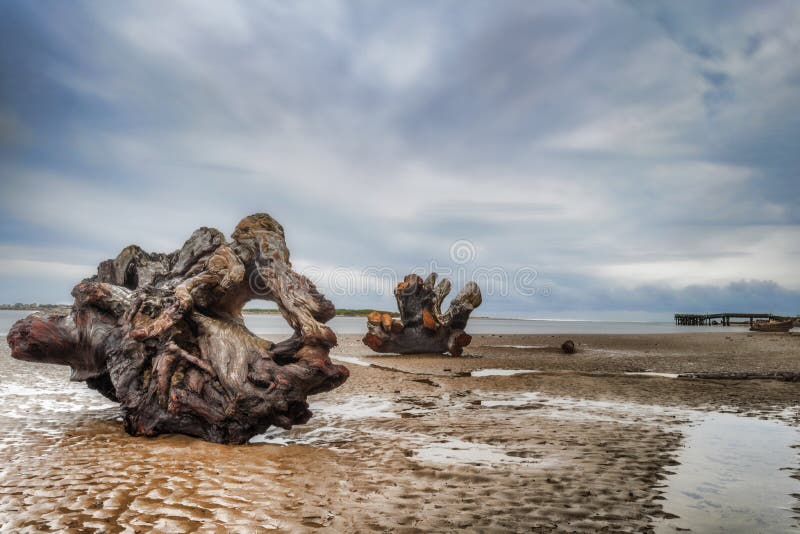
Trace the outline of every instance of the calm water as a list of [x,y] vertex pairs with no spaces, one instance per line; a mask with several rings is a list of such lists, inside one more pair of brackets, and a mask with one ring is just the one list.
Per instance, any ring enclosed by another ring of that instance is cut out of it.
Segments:
[[[746,327],[704,327],[676,326],[672,323],[636,322],[529,320],[473,318],[469,321],[467,331],[472,334],[551,334],[570,333],[599,334],[603,333],[616,334],[633,334],[720,331],[746,331]],[[245,320],[249,328],[258,334],[289,334],[290,330],[282,318],[275,315],[246,315]],[[343,334],[360,334],[366,332],[366,317],[335,317],[329,324],[335,332]]]
[[672,532],[689,528],[696,532],[735,533],[790,532],[796,525],[792,508],[797,503],[793,495],[800,493],[800,482],[790,476],[797,465],[796,447],[800,441],[800,431],[796,428],[777,422],[720,413],[706,415],[683,431],[686,436],[685,444],[678,457],[680,464],[668,478],[665,494],[664,510],[680,517],[656,524],[656,532]]
[[[472,334],[603,334],[637,334],[695,332],[744,331],[748,328],[741,326],[724,327],[716,326],[677,326],[670,322],[627,322],[593,321],[525,320],[472,318],[469,323],[467,331]],[[286,322],[278,315],[263,315],[249,314],[244,316],[247,326],[255,333],[261,335],[290,335],[291,331]],[[335,332],[342,334],[360,334],[366,332],[366,319],[362,317],[336,317],[329,323]],[[4,336],[15,321],[31,313],[27,311],[0,310],[0,333]]]

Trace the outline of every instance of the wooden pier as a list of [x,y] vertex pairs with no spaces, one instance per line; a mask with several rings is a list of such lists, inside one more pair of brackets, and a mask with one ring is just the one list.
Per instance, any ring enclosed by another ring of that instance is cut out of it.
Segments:
[[749,319],[749,324],[752,325],[755,320],[772,320],[770,319],[780,320],[784,318],[768,313],[719,313],[715,314],[675,314],[675,325],[682,325],[696,326],[709,325],[731,326],[731,318]]

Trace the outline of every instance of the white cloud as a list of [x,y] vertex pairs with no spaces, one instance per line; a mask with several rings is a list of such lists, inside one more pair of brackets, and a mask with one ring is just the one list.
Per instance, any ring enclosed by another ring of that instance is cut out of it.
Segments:
[[[5,247],[6,277],[27,268],[46,277],[91,265],[133,242],[153,251],[174,251],[198,225],[213,225],[228,234],[242,215],[259,210],[270,211],[285,225],[290,246],[307,264],[359,268],[371,265],[410,266],[445,257],[450,243],[463,237],[474,241],[485,265],[534,265],[551,279],[585,276],[585,287],[574,288],[575,299],[603,294],[591,276],[599,276],[604,285],[651,283],[680,288],[695,282],[714,284],[755,276],[797,288],[797,186],[788,181],[798,164],[786,148],[799,132],[791,118],[798,104],[798,67],[800,10],[778,2],[743,11],[732,8],[719,17],[699,7],[663,7],[681,32],[670,31],[629,4],[508,3],[501,8],[478,2],[361,5],[320,1],[313,4],[189,3],[88,4],[75,12],[30,8],[47,30],[36,36],[52,54],[19,59],[25,49],[12,50],[15,62],[36,72],[32,82],[44,91],[25,93],[12,113],[0,111],[0,131],[10,130],[2,117],[14,116],[11,130],[27,129],[35,142],[3,162],[2,207],[6,242],[64,240],[50,255]],[[28,95],[46,95],[39,114],[30,110]]]
[[59,279],[71,281],[73,284],[96,273],[96,266],[44,261],[17,259],[0,259],[0,275],[4,276],[31,277],[50,279]]
[[800,290],[800,274],[795,267],[800,261],[800,228],[766,226],[744,229],[718,229],[718,235],[707,235],[702,239],[708,246],[710,251],[719,250],[720,246],[724,249],[726,243],[735,244],[740,250],[736,255],[721,254],[717,256],[679,259],[666,258],[659,261],[640,261],[600,264],[585,270],[587,274],[602,277],[628,287],[633,287],[643,284],[664,284],[674,288],[683,288],[696,284],[724,284],[751,278],[776,281],[784,287],[796,290]]

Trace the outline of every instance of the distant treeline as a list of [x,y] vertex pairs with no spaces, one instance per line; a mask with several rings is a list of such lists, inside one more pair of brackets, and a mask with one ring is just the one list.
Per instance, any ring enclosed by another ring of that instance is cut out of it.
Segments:
[[[50,312],[67,310],[72,307],[68,305],[29,303],[17,303],[13,304],[0,304],[0,310],[9,310],[48,311]],[[355,317],[366,316],[374,310],[370,309],[354,309],[341,308],[337,309],[337,316],[350,316]],[[279,314],[280,312],[276,309],[252,308],[245,308],[242,313],[251,314]],[[398,316],[398,312],[392,312],[377,310],[381,313],[388,313],[393,316]]]
[[71,308],[71,305],[51,304],[27,303],[16,303],[14,304],[0,304],[0,310],[22,310],[45,311],[51,311],[62,310]]

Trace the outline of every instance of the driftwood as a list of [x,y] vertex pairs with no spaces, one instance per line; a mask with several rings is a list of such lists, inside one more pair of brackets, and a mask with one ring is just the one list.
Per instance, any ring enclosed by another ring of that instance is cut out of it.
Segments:
[[782,333],[789,332],[795,325],[795,320],[790,319],[783,321],[778,321],[756,322],[750,328],[751,331],[768,332],[778,332]]
[[[255,214],[240,221],[229,244],[218,230],[203,227],[193,233],[180,250],[170,254],[148,253],[136,246],[129,246],[114,259],[100,263],[97,275],[78,284],[72,291],[75,302],[69,315],[32,315],[17,322],[7,336],[14,359],[69,365],[72,369],[71,380],[81,381],[121,405],[126,430],[133,435],[153,436],[164,433],[181,433],[221,443],[242,443],[273,425],[285,428],[306,422],[310,417],[306,396],[334,389],[348,378],[348,369],[332,363],[327,355],[338,339],[325,323],[335,315],[335,308],[308,279],[292,270],[281,224],[266,214]],[[245,325],[241,313],[245,303],[254,298],[274,301],[295,332],[293,336],[277,344],[255,336]]]
[[773,380],[789,382],[800,382],[800,372],[784,371],[782,372],[767,373],[747,372],[716,372],[694,373],[679,374],[677,378],[694,379],[723,380]]
[[401,320],[393,319],[388,313],[372,312],[368,317],[368,332],[363,339],[364,343],[376,352],[409,354],[422,353],[441,353],[448,352],[454,356],[460,356],[463,350],[471,341],[471,336],[464,332],[470,313],[482,303],[480,288],[475,282],[468,282],[452,301],[448,310],[442,314],[440,305],[451,290],[451,282],[445,278],[436,285],[437,274],[432,272],[424,282],[418,275],[408,275],[396,286],[395,293]]

